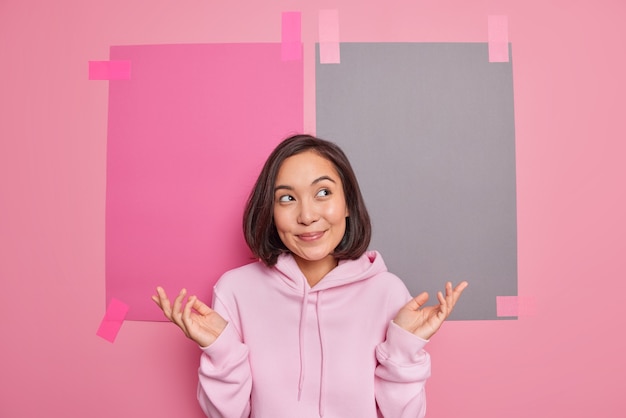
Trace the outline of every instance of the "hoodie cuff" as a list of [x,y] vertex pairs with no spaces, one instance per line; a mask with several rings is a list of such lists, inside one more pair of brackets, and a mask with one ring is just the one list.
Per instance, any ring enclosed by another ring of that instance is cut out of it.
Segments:
[[208,356],[213,364],[224,364],[228,358],[232,358],[233,354],[237,355],[240,350],[246,351],[246,346],[241,341],[239,336],[234,326],[229,322],[221,333],[213,343],[206,347],[200,347],[204,354]]
[[424,350],[425,345],[429,342],[413,334],[402,328],[391,320],[387,329],[386,340],[379,346],[382,355],[396,364],[413,364],[421,362],[427,354]]

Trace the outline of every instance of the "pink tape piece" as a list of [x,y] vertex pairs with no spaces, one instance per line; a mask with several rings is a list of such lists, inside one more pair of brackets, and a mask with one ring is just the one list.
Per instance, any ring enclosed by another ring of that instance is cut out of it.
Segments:
[[301,12],[282,12],[282,34],[281,57],[283,61],[294,61],[302,59],[301,23]]
[[516,317],[533,316],[536,314],[535,299],[531,297],[515,296],[497,296],[496,299],[497,317]]
[[340,63],[339,23],[338,14],[338,10],[334,9],[329,9],[325,10],[321,10],[320,9],[318,19],[320,54],[320,63],[325,64]]
[[509,62],[509,51],[508,28],[508,17],[506,16],[492,15],[494,16],[488,16],[488,40],[489,62]]
[[131,77],[131,61],[89,61],[89,80],[129,80]]
[[519,313],[518,297],[514,296],[497,296],[496,299],[497,317],[517,317]]
[[112,298],[108,306],[103,319],[96,333],[99,336],[112,343],[114,342],[129,309],[128,305],[114,298]]

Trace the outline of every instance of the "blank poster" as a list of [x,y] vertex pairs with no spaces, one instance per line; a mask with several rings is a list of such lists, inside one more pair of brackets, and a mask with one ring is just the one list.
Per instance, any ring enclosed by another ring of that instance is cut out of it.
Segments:
[[106,201],[106,301],[116,298],[130,306],[126,320],[164,320],[163,314],[150,298],[156,286],[162,284],[171,297],[184,287],[210,305],[214,282],[227,270],[253,261],[243,239],[242,216],[247,196],[267,156],[282,137],[303,130],[303,60],[282,61],[280,43],[254,44],[218,44],[115,46],[111,48],[111,60],[131,61],[131,79],[110,82]]
[[471,283],[453,314],[452,319],[499,319],[496,314],[496,297],[517,295],[517,248],[515,145],[512,62],[489,63],[487,43],[341,43],[341,64],[320,64],[319,51],[316,67],[316,111],[318,136],[340,143],[350,158],[358,175],[373,222],[374,230],[371,248],[381,251],[389,269],[404,280],[413,295],[427,290],[431,297],[429,304],[436,303],[436,290],[442,290],[445,282],[467,280]]

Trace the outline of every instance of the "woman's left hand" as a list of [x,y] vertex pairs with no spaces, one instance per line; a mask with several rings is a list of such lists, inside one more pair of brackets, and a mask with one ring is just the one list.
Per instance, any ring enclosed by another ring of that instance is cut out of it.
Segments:
[[430,339],[438,330],[451,313],[456,303],[464,290],[469,284],[464,280],[453,289],[451,282],[447,282],[445,287],[446,293],[445,298],[441,292],[437,292],[437,296],[439,301],[439,305],[424,307],[423,305],[428,301],[428,293],[424,292],[414,298],[410,301],[401,309],[393,320],[397,325],[419,337],[426,340]]

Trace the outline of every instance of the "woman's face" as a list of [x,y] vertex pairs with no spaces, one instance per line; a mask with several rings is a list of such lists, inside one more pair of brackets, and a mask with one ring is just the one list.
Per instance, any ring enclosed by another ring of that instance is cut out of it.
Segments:
[[280,239],[293,254],[301,268],[305,264],[309,265],[330,266],[328,271],[336,265],[336,261],[331,254],[341,241],[346,229],[346,218],[349,214],[341,180],[333,164],[313,151],[307,151],[287,158],[282,164],[277,175],[274,191],[274,220]]

